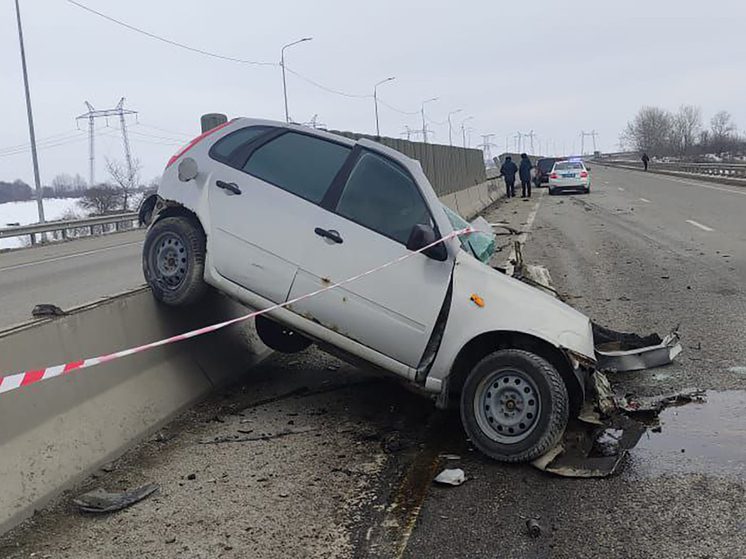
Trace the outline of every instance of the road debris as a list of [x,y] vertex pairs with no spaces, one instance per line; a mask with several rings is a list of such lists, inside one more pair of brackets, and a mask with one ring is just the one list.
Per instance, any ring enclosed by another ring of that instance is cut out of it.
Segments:
[[233,434],[229,435],[216,436],[215,438],[200,441],[200,444],[210,444],[233,443],[242,442],[267,441],[288,436],[302,434],[318,430],[316,427],[312,428],[291,429],[287,429],[273,433],[261,433],[255,436],[246,436],[242,437]]
[[458,486],[466,482],[465,473],[461,468],[455,468],[453,469],[445,469],[438,474],[434,479],[434,482],[445,485]]
[[42,303],[34,306],[31,313],[33,317],[38,318],[50,317],[57,316],[64,316],[68,314],[59,307],[53,304]]
[[98,488],[83,494],[72,501],[78,507],[81,512],[92,513],[108,513],[120,510],[130,506],[144,499],[152,494],[159,489],[159,485],[155,483],[150,483],[127,491],[119,492],[111,492]]
[[640,370],[662,366],[669,364],[682,352],[682,348],[677,326],[662,340],[658,334],[652,334],[643,337],[633,333],[617,332],[593,323],[594,342],[599,371],[624,372]]
[[528,532],[531,537],[536,538],[540,536],[542,532],[542,529],[538,521],[534,519],[528,519],[526,522]]

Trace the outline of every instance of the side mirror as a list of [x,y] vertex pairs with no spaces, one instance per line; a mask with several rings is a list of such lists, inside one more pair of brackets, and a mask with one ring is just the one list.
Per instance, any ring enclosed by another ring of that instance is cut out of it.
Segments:
[[[429,225],[418,224],[413,227],[407,243],[406,248],[413,251],[419,250],[435,242],[438,238],[433,227]],[[447,250],[445,244],[441,242],[421,252],[428,257],[440,261],[445,261],[448,256]]]
[[198,167],[197,163],[194,159],[190,157],[186,157],[179,163],[178,168],[178,176],[179,180],[183,182],[187,182],[195,178],[198,174]]

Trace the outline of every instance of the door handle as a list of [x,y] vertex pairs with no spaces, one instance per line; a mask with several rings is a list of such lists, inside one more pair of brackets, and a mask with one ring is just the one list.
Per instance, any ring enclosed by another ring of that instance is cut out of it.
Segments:
[[234,183],[230,183],[220,180],[216,180],[216,186],[220,188],[228,191],[236,195],[240,195],[242,192],[238,186]]
[[326,230],[318,227],[313,231],[320,236],[329,239],[335,243],[340,244],[344,242],[338,231],[334,230]]

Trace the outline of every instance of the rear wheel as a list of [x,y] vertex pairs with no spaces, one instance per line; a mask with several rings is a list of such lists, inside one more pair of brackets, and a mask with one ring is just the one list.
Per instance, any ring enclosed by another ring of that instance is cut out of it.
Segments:
[[156,222],[148,231],[143,248],[143,270],[146,281],[157,299],[167,304],[175,306],[187,305],[198,301],[206,291],[206,285],[204,281],[204,269],[206,249],[206,239],[201,227],[192,220],[184,217],[167,217]]
[[569,405],[567,390],[561,377],[555,368],[542,357],[524,350],[508,349],[492,353],[477,364],[466,379],[461,396],[461,417],[466,432],[474,444],[485,454],[497,460],[508,462],[530,461],[544,454],[558,443],[567,425]]
[[549,186],[548,189],[549,195],[554,195],[556,194],[556,190],[553,187]]

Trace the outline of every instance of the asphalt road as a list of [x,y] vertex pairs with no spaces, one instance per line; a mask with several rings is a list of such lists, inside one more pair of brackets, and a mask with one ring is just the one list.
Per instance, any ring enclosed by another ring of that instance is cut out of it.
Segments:
[[[458,428],[440,448],[462,456],[448,465],[462,467],[471,481],[458,488],[431,487],[408,544],[405,557],[536,558],[604,557],[613,558],[746,557],[746,281],[746,190],[639,172],[595,167],[593,171],[594,187],[591,195],[544,196],[523,255],[528,262],[548,266],[556,286],[572,304],[602,323],[625,330],[664,332],[680,322],[685,351],[674,365],[656,370],[615,375],[610,378],[619,392],[656,395],[694,386],[708,390],[708,401],[665,411],[661,433],[648,432],[630,454],[621,473],[609,479],[585,480],[557,478],[525,466],[509,466],[487,461],[465,444]],[[537,518],[543,530],[539,538],[528,537],[525,521]],[[504,212],[521,201],[517,199],[498,211]]]
[[136,287],[144,283],[140,262],[144,230],[132,231],[19,250],[0,253],[0,329],[31,320],[31,309],[38,303],[50,303],[66,309],[83,304]]

